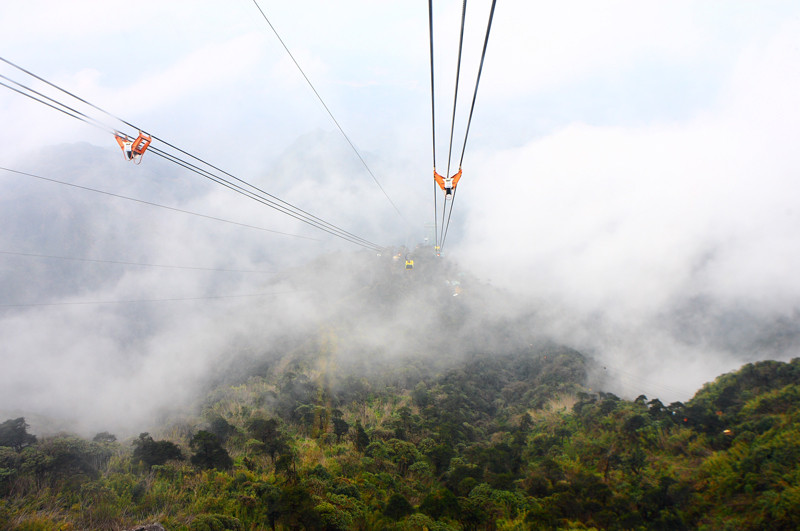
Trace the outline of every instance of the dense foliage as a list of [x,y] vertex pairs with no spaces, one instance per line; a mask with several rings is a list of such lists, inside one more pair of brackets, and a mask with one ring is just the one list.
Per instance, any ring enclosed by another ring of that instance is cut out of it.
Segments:
[[752,363],[705,386],[690,402],[668,404],[643,396],[631,401],[585,389],[586,361],[579,353],[555,346],[533,347],[502,356],[472,356],[446,370],[433,371],[421,361],[405,360],[401,378],[396,367],[369,378],[338,374],[327,354],[298,356],[235,385],[221,386],[208,395],[198,418],[162,428],[161,441],[144,432],[130,442],[103,431],[89,441],[67,434],[35,438],[22,418],[0,424],[0,529],[125,529],[157,520],[168,529],[212,530],[277,529],[427,529],[431,530],[558,529],[800,529],[800,365],[800,361]]

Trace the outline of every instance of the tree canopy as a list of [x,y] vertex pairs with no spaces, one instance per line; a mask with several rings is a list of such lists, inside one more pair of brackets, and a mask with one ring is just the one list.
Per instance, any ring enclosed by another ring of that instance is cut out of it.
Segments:
[[416,370],[400,383],[394,373],[358,382],[358,393],[337,386],[298,365],[250,379],[245,383],[210,394],[201,418],[171,426],[171,439],[155,440],[146,432],[127,442],[103,431],[89,441],[67,434],[37,439],[22,418],[5,421],[0,432],[0,528],[128,528],[157,519],[168,529],[400,529],[460,530],[539,529],[797,529],[800,525],[797,508],[800,489],[800,361],[751,363],[704,386],[691,400],[666,404],[657,398],[642,395],[632,400],[583,387],[588,362],[570,349],[546,347],[538,351],[516,351],[500,356],[475,355],[442,370]]

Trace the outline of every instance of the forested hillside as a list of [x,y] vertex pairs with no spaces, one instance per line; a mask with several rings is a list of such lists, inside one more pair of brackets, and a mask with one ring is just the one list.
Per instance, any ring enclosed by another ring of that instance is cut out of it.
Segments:
[[644,395],[632,401],[585,387],[588,362],[579,352],[547,343],[506,352],[471,354],[443,369],[421,357],[367,376],[337,368],[330,361],[335,332],[328,329],[301,348],[239,381],[220,384],[199,403],[195,414],[123,441],[106,432],[89,440],[69,434],[42,436],[30,433],[24,418],[10,419],[0,425],[0,527],[7,529],[128,529],[157,521],[167,529],[430,529],[796,529],[800,524],[800,431],[800,361],[752,363],[703,387],[690,402],[666,404]]

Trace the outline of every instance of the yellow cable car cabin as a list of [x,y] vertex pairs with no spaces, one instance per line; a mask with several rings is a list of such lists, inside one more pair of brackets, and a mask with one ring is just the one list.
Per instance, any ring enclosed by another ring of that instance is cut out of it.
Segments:
[[407,259],[405,262],[405,269],[408,270],[412,270],[414,267],[414,261],[411,259]]

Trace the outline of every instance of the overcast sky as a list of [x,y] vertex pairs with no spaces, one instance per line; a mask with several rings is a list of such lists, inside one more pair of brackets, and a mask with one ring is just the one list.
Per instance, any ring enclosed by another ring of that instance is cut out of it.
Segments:
[[[800,5],[796,2],[703,1],[685,2],[541,2],[506,0],[498,2],[445,253],[472,273],[539,306],[548,332],[599,357],[625,381],[618,390],[632,394],[649,387],[674,399],[687,399],[700,384],[741,364],[718,337],[718,321],[687,340],[666,316],[704,304],[720,315],[732,312],[757,320],[795,319],[800,297],[800,46]],[[258,1],[406,221],[400,218],[353,153],[252,2],[138,1],[133,4],[82,0],[66,1],[0,2],[0,55],[173,143],[324,218],[384,245],[418,244],[433,218],[430,86],[427,2],[402,0]],[[112,152],[118,148],[111,136],[0,87],[0,165],[31,172],[38,154],[56,144],[84,142]],[[437,164],[445,172],[461,1],[435,1]],[[188,188],[181,206],[311,237],[321,236],[295,222],[236,202],[227,192]],[[490,4],[487,0],[470,1],[454,143],[461,144]],[[158,252],[142,243],[141,259],[192,260],[194,250],[159,245]],[[313,243],[278,243],[282,253],[313,256]],[[150,200],[167,202],[176,193],[164,183],[148,188]],[[42,88],[18,71],[0,63],[0,74]],[[54,249],[33,249],[6,234],[3,245],[51,255]],[[148,155],[137,171],[156,171],[166,163]],[[237,266],[252,266],[254,250],[246,257],[227,255]],[[321,145],[339,142],[327,166]],[[0,191],[20,184],[0,174]],[[323,162],[305,165],[305,149]],[[92,114],[114,128],[122,125],[99,113]],[[186,234],[171,228],[170,236],[181,242]],[[213,238],[200,244],[211,255]]]

